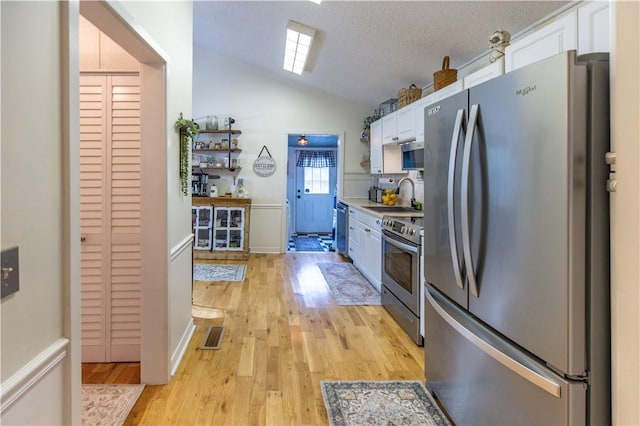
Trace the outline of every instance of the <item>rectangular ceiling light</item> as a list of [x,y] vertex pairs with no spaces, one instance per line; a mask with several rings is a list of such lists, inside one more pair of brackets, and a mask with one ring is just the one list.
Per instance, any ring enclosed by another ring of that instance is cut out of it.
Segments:
[[289,21],[287,26],[286,43],[285,47],[284,64],[283,66],[285,70],[301,75],[303,71],[316,31],[314,28],[304,25],[294,21]]

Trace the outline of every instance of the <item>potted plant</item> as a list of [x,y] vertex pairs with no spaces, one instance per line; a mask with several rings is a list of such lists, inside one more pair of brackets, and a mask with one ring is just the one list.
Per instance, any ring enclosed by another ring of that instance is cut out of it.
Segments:
[[192,120],[185,119],[181,113],[178,120],[175,122],[174,127],[179,133],[180,141],[180,172],[181,190],[184,195],[188,195],[189,191],[189,178],[191,174],[190,171],[189,157],[190,153],[189,148],[191,142],[199,132],[199,125]]

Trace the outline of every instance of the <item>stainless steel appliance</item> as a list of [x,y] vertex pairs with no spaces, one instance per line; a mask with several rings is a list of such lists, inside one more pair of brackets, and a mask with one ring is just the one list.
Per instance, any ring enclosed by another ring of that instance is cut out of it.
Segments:
[[401,164],[402,170],[424,170],[424,142],[414,142],[416,141],[407,143],[401,145]]
[[425,343],[425,371],[427,387],[436,395],[457,425],[534,424],[611,424],[610,403],[609,269],[607,169],[603,158],[609,146],[608,56],[596,55],[576,56],[575,52],[567,52],[503,75],[425,108],[425,141],[432,156],[431,177],[425,180]]
[[369,200],[374,202],[381,203],[382,203],[382,198],[384,191],[383,189],[375,187],[371,187],[368,192],[368,196]]
[[341,202],[338,202],[336,206],[336,251],[348,257],[348,205]]
[[418,345],[422,345],[423,340],[420,331],[420,309],[421,297],[420,262],[421,233],[423,224],[423,217],[394,217],[384,216],[382,222],[382,304],[396,321]]

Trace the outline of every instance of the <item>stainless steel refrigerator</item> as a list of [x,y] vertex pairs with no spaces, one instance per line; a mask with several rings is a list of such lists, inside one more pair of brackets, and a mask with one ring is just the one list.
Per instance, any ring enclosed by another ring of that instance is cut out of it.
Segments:
[[605,155],[609,146],[609,80],[607,55],[576,56],[575,52],[566,52],[506,74],[426,107],[425,112],[425,175],[424,179],[425,265],[425,371],[427,388],[437,397],[457,425],[513,425],[610,424],[609,215]]

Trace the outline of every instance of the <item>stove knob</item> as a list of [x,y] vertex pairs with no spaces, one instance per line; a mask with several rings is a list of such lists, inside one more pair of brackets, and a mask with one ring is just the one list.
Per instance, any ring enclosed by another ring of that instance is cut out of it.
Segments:
[[411,237],[412,236],[415,234],[415,230],[412,228],[411,227],[408,231],[408,233]]
[[400,233],[405,234],[407,230],[407,228],[403,225],[400,230]]

